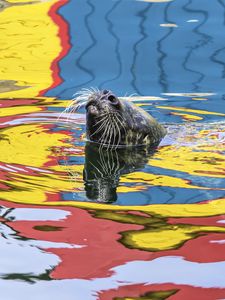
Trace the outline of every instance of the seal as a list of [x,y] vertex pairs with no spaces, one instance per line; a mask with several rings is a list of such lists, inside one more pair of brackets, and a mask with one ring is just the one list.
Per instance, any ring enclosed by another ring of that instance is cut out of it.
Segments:
[[108,147],[135,146],[146,145],[148,144],[157,146],[166,134],[166,129],[160,124],[150,115],[142,109],[134,104],[130,101],[120,99],[109,90],[105,90],[101,91],[97,90],[93,90],[88,95],[85,106],[86,110],[86,136],[88,141],[94,142]]

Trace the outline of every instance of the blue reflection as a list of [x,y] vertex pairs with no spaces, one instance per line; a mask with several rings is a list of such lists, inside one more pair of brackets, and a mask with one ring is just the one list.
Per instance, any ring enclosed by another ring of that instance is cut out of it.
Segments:
[[[216,95],[210,97],[211,101],[205,103],[190,101],[190,97],[178,103],[175,98],[176,105],[213,111],[225,111],[223,103],[223,90],[225,70],[225,49],[223,40],[225,3],[221,0],[216,1],[204,0],[183,0],[161,3],[147,3],[139,1],[114,1],[110,0],[98,1],[89,0],[85,1],[71,1],[57,12],[69,23],[72,48],[68,54],[60,61],[60,74],[64,81],[57,87],[47,92],[47,96],[56,96],[66,100],[83,87],[94,86],[111,89],[120,96],[133,93],[140,95],[159,95],[163,93],[181,92],[196,93],[215,93]],[[178,27],[163,27],[159,25],[168,24],[176,24]],[[217,104],[216,108],[214,100]]]

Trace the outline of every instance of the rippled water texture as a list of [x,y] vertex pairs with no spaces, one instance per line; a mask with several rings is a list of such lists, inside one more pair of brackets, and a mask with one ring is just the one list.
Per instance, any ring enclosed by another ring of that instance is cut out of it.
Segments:
[[[147,0],[143,1],[127,0],[113,1],[75,0],[25,1],[0,1],[0,139],[0,288],[2,300],[46,299],[81,300],[202,299],[225,299],[225,122],[224,88],[225,84],[225,1],[197,0]],[[85,142],[85,114],[82,109],[75,114],[62,113],[77,91],[91,87],[112,89],[120,98],[132,94],[131,100],[167,126],[168,133],[155,152],[144,148],[97,151],[95,146]]]

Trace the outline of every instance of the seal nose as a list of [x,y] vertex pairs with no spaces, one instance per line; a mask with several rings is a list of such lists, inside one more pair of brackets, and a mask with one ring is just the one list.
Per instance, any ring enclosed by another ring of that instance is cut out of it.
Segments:
[[106,98],[111,102],[115,102],[116,98],[113,94],[111,94]]
[[103,90],[102,93],[104,95],[103,99],[106,100],[104,99],[108,100],[113,103],[117,102],[117,99],[115,95],[109,90]]
[[96,101],[94,100],[90,100],[86,105],[85,107],[86,109],[87,110],[89,106],[96,106]]

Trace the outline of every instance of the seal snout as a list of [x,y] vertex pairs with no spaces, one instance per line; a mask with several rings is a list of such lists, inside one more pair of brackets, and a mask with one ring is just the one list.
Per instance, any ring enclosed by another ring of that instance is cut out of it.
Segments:
[[104,90],[102,91],[91,94],[85,107],[88,112],[96,114],[98,110],[99,111],[106,112],[110,113],[114,106],[115,109],[118,108],[119,104],[119,99],[109,90]]
[[89,100],[85,107],[85,108],[87,112],[92,114],[93,115],[98,115],[97,99],[96,99],[92,98],[94,99]]

